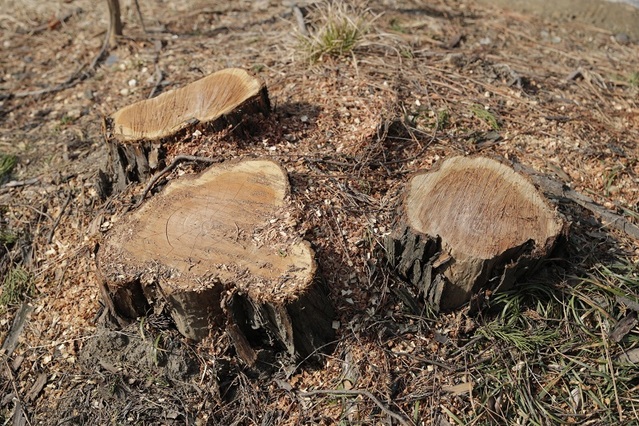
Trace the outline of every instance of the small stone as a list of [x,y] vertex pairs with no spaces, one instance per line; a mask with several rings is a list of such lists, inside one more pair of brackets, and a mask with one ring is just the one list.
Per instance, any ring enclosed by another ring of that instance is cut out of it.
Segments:
[[307,115],[302,115],[300,118],[301,122],[305,123],[309,121],[309,119]]
[[125,96],[129,95],[130,92],[128,88],[125,88],[120,90],[120,95]]
[[130,79],[128,82],[129,87],[136,87],[138,82],[137,81],[136,79]]
[[625,45],[630,43],[630,38],[627,34],[623,33],[616,33],[614,37],[615,41],[619,43],[620,44]]
[[110,54],[105,61],[105,65],[107,66],[111,66],[116,64],[119,60],[120,59],[116,56],[118,55]]

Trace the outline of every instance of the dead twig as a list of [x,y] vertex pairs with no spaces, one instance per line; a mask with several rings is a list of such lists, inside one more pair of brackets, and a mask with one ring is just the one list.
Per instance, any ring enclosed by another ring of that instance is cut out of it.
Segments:
[[69,193],[65,202],[61,209],[60,213],[53,224],[47,238],[47,244],[51,244],[56,229],[60,222],[64,214],[66,209],[68,206],[70,202],[72,197],[71,193]]
[[134,3],[139,20],[144,33],[147,33],[147,30],[143,19],[143,15],[142,15],[138,0],[134,0]]
[[156,94],[158,91],[164,77],[164,73],[160,67],[156,65],[155,76],[155,80],[154,85],[148,96],[148,99],[153,98]]
[[306,25],[304,16],[300,8],[296,5],[295,4],[292,8],[294,17],[296,18],[297,23],[300,33],[304,36],[308,36],[309,34],[308,30]]
[[52,30],[56,28],[67,21],[72,17],[83,12],[82,8],[77,8],[71,11],[70,11],[59,17],[53,19],[46,23],[34,28],[30,30],[18,30],[18,33],[27,33],[30,35],[34,35],[48,30]]
[[205,157],[186,155],[177,155],[170,164],[154,176],[149,182],[145,188],[140,198],[133,208],[139,207],[146,197],[148,193],[157,182],[160,178],[172,171],[176,166],[182,162],[188,161],[193,162],[201,162],[209,164],[215,163],[220,160],[213,159],[209,157]]
[[631,223],[621,216],[614,213],[597,203],[589,197],[578,192],[570,188],[561,182],[539,173],[529,167],[517,163],[513,165],[515,171],[525,173],[532,181],[536,186],[540,187],[543,192],[552,197],[571,201],[588,210],[595,214],[602,222],[604,226],[613,228],[626,234],[635,240],[639,240],[639,227]]
[[371,400],[386,414],[404,426],[410,426],[415,424],[411,421],[406,419],[402,416],[396,413],[391,410],[370,392],[366,390],[359,390],[355,389],[351,390],[342,390],[322,389],[317,390],[313,390],[305,392],[300,392],[298,396],[305,397],[309,397],[315,395],[328,395],[347,396],[351,395],[360,396],[365,396]]
[[100,50],[91,62],[83,64],[63,82],[54,86],[39,90],[20,92],[12,94],[12,97],[19,98],[44,95],[44,94],[55,93],[72,87],[90,77],[96,69],[97,65],[107,52],[111,35],[111,29],[110,26],[106,33],[106,37]]
[[154,43],[155,58],[154,59],[155,68],[154,75],[154,86],[149,94],[148,99],[154,97],[158,91],[164,77],[164,73],[160,66],[159,67],[160,54],[162,50],[163,45],[160,40],[155,40]]
[[86,68],[87,64],[85,63],[80,66],[69,78],[60,84],[43,89],[39,90],[14,93],[12,96],[16,98],[21,98],[34,96],[38,96],[46,94],[53,93],[70,88],[81,81],[82,81],[88,77],[88,73],[81,72]]
[[21,415],[25,422],[30,426],[31,424],[27,416],[27,414],[23,407],[22,401],[19,395],[20,395],[16,384],[15,378],[7,361],[4,361],[5,368],[7,372],[7,376],[12,385],[14,394],[17,401],[16,404],[16,413],[14,413],[14,424],[22,424],[16,421],[17,416]]
[[39,182],[39,178],[32,178],[30,179],[19,181],[10,181],[3,185],[1,186],[4,188],[14,188],[24,186],[32,185]]

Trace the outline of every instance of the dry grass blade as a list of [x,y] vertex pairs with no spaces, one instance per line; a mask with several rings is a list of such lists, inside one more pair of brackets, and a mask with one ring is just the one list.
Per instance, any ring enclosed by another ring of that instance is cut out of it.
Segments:
[[387,408],[385,405],[370,392],[366,390],[357,390],[353,389],[349,390],[339,390],[321,389],[319,390],[313,390],[300,393],[300,396],[305,397],[322,394],[327,395],[356,396],[360,395],[365,396],[371,400],[386,414],[404,426],[409,426],[413,423]]

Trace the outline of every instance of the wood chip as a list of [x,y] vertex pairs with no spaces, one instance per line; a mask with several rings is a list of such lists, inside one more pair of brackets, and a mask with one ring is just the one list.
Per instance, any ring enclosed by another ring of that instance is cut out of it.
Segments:
[[442,386],[442,390],[445,392],[451,393],[455,395],[460,395],[472,392],[473,386],[472,382],[465,382],[456,385],[444,386]]
[[47,381],[47,373],[41,373],[38,377],[26,396],[26,400],[29,402],[33,402],[38,396],[44,387]]

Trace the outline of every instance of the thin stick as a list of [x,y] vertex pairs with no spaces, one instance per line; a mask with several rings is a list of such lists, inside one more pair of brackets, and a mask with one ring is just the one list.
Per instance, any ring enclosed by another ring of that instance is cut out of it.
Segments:
[[147,29],[146,29],[145,25],[141,11],[138,0],[134,0],[134,2],[138,17],[140,21],[140,23],[144,33],[147,33]]
[[24,410],[22,401],[17,387],[15,381],[13,374],[9,365],[6,359],[4,362],[8,377],[12,385],[16,398],[18,401],[20,412],[21,410],[24,417],[24,419],[29,426],[31,426],[31,423],[28,418],[25,410]]
[[319,390],[313,390],[306,392],[300,392],[300,397],[309,397],[315,395],[319,395],[323,394],[328,395],[359,395],[367,397],[373,401],[381,410],[404,426],[410,426],[415,424],[410,421],[405,419],[405,418],[389,409],[378,399],[370,392],[366,390],[341,390],[321,389]]
[[3,185],[1,186],[4,188],[14,188],[24,186],[32,185],[39,182],[39,178],[32,178],[30,179],[19,181],[10,181]]
[[148,193],[157,182],[160,178],[172,171],[178,164],[185,161],[198,162],[202,162],[210,164],[220,160],[216,160],[209,157],[205,157],[186,155],[177,155],[173,160],[170,165],[166,167],[154,176],[149,182],[145,188],[140,198],[133,208],[139,207],[146,197]]
[[66,209],[70,202],[72,197],[70,192],[69,193],[65,202],[61,209],[60,213],[53,224],[48,236],[47,241],[49,245],[52,241],[54,234],[54,233],[62,218],[64,214]]
[[153,98],[158,91],[164,77],[164,74],[162,70],[156,64],[155,77],[155,82],[154,86],[148,96],[148,99]]
[[51,29],[56,26],[64,23],[68,20],[74,15],[82,13],[84,11],[80,8],[77,8],[72,11],[70,11],[63,15],[50,22],[41,25],[30,30],[24,31],[30,35],[34,35]]
[[[74,86],[80,82],[88,78],[95,69],[97,65],[108,49],[109,41],[111,34],[111,30],[110,26],[106,33],[106,37],[100,50],[91,62],[82,64],[76,71],[63,82],[57,85],[40,90],[32,91],[19,92],[12,95],[13,97],[18,98],[29,97],[58,92]],[[84,71],[88,67],[88,70]]]

